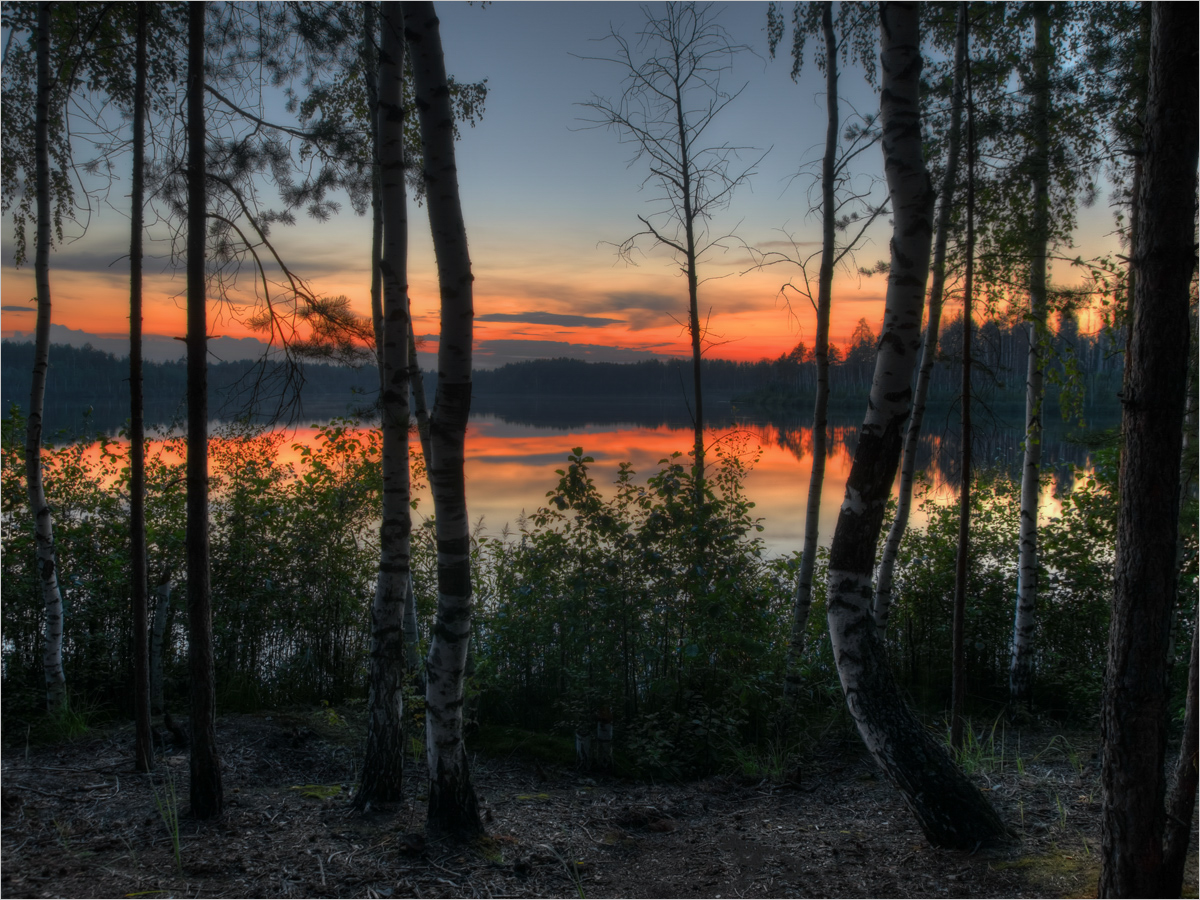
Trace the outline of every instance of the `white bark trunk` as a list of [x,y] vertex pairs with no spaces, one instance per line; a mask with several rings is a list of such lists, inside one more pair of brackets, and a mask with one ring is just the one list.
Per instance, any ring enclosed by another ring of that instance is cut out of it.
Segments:
[[406,33],[411,54],[423,147],[426,200],[437,264],[441,299],[441,334],[438,353],[439,377],[431,425],[429,475],[437,525],[438,607],[426,664],[426,735],[430,782],[427,831],[466,838],[483,832],[462,735],[464,680],[471,626],[472,591],[470,565],[470,535],[464,476],[466,426],[470,407],[473,328],[472,276],[458,185],[453,139],[453,122],[438,20],[432,2],[404,2]]
[[378,102],[374,117],[379,157],[381,214],[383,225],[382,258],[378,260],[382,285],[381,397],[383,490],[379,572],[372,610],[367,743],[362,776],[355,798],[356,807],[401,800],[403,769],[403,685],[405,673],[404,620],[410,594],[410,488],[408,424],[409,420],[407,264],[407,202],[404,178],[402,81],[404,68],[403,14],[398,3],[384,6],[381,25]]
[[874,603],[874,617],[881,641],[885,636],[892,603],[892,589],[895,561],[910,516],[915,465],[929,384],[936,359],[945,281],[945,259],[957,180],[963,101],[963,85],[967,44],[964,7],[960,6],[955,55],[955,68],[947,164],[941,187],[939,212],[933,262],[928,316],[912,409],[905,437],[899,485],[897,510],[885,541],[877,576]]
[[1038,522],[1044,382],[1043,361],[1047,325],[1046,262],[1049,227],[1049,161],[1050,69],[1053,56],[1048,9],[1043,5],[1034,5],[1035,42],[1033,98],[1034,131],[1031,166],[1034,212],[1030,252],[1031,256],[1026,405],[1026,422],[1020,510],[1018,585],[1010,674],[1010,698],[1015,701],[1030,702],[1033,682],[1035,613],[1038,589]]
[[920,348],[922,310],[929,265],[934,195],[922,156],[918,93],[921,64],[918,10],[916,4],[885,3],[881,4],[882,72],[881,115],[885,168],[894,217],[891,260],[884,321],[869,401],[831,547],[828,582],[828,618],[835,659],[848,706],[866,746],[886,775],[897,785],[929,841],[940,847],[970,848],[1006,837],[1006,829],[977,788],[954,765],[943,746],[934,740],[902,702],[874,624],[872,580],[875,547],[899,457],[912,392],[910,381]]
[[46,499],[42,477],[41,454],[45,385],[47,372],[51,314],[51,299],[49,279],[49,256],[51,240],[51,216],[49,150],[50,55],[51,7],[44,3],[39,9],[36,58],[37,72],[37,101],[35,125],[37,231],[35,255],[35,277],[37,293],[37,312],[30,406],[27,424],[25,458],[28,500],[35,527],[36,556],[44,609],[43,667],[48,711],[54,712],[66,705],[66,692],[62,658],[63,604],[58,579],[52,515]]
[[151,635],[149,655],[151,709],[153,714],[160,714],[164,708],[164,683],[163,660],[167,630],[167,622],[170,610],[171,580],[168,571],[156,589],[157,600]]

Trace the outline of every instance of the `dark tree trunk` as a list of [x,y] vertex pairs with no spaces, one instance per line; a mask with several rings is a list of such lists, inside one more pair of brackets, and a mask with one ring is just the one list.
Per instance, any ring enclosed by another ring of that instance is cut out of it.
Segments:
[[48,368],[51,316],[49,269],[52,217],[49,154],[49,125],[51,96],[50,41],[52,3],[39,5],[36,56],[37,78],[37,102],[35,122],[36,194],[37,223],[35,257],[35,279],[37,294],[34,360],[25,447],[25,461],[28,499],[34,523],[38,574],[45,613],[43,660],[47,708],[51,713],[62,709],[67,703],[62,657],[63,621],[63,602],[57,574],[57,561],[53,533],[53,516],[45,497],[41,459],[45,386]]
[[784,688],[786,697],[798,697],[801,687],[800,668],[812,598],[812,583],[819,537],[820,509],[826,459],[827,413],[829,390],[828,346],[833,272],[836,252],[836,217],[835,176],[840,118],[837,88],[837,46],[832,17],[832,2],[825,2],[822,9],[822,30],[825,48],[827,123],[822,172],[822,254],[819,272],[814,356],[817,374],[813,416],[811,469],[808,490],[803,551],[793,599],[793,613]]
[[[969,57],[964,60],[967,98],[967,220],[966,271],[964,284],[961,395],[961,427],[962,431],[960,509],[952,629],[952,671],[951,744],[957,751],[963,747],[964,713],[966,690],[965,630],[967,584],[969,572],[970,503],[972,471],[971,389],[972,360],[971,355],[972,317],[975,238],[974,232],[975,190],[973,113]],[[960,11],[964,39],[968,38],[966,6],[963,2]]]
[[148,619],[148,585],[145,502],[145,450],[142,351],[142,287],[146,66],[148,8],[143,4],[138,6],[137,19],[133,129],[130,274],[130,496],[131,590],[133,625],[135,732],[135,769],[147,773],[154,768],[151,720]]
[[869,751],[889,779],[896,784],[927,838],[936,846],[965,849],[1007,838],[1006,829],[976,786],[955,766],[943,745],[935,741],[904,704],[891,673],[872,615],[874,554],[897,465],[911,398],[911,378],[920,348],[922,310],[929,267],[934,193],[922,157],[919,102],[920,34],[917,4],[885,3],[881,5],[882,60],[881,116],[885,165],[894,218],[891,262],[884,320],[867,413],[862,427],[830,551],[828,586],[828,618],[836,663],[849,709]]
[[382,256],[378,263],[382,279],[381,392],[383,491],[379,571],[372,611],[367,744],[363,770],[355,805],[361,810],[371,803],[399,801],[402,794],[404,745],[403,688],[406,669],[403,622],[410,593],[410,494],[408,425],[409,421],[407,265],[407,219],[403,141],[405,111],[402,100],[404,61],[403,15],[399,3],[383,7],[379,61],[378,111],[375,117],[381,186]]
[[462,838],[484,833],[462,737],[464,681],[471,625],[470,533],[464,480],[465,436],[471,400],[471,367],[473,332],[473,279],[458,186],[453,137],[453,119],[437,15],[432,2],[404,2],[405,32],[412,58],[416,100],[423,147],[426,200],[438,270],[441,307],[441,334],[438,353],[439,375],[431,423],[429,477],[437,521],[438,607],[426,665],[426,731],[430,784],[427,818],[427,831]]
[[1189,346],[1189,290],[1195,267],[1196,174],[1198,157],[1197,8],[1192,4],[1155,3],[1152,10],[1150,72],[1138,208],[1137,275],[1122,397],[1124,446],[1121,459],[1115,586],[1101,722],[1103,749],[1102,867],[1098,892],[1104,897],[1178,897],[1182,885],[1168,882],[1164,856],[1165,756],[1168,714],[1167,650],[1172,612],[1177,599],[1178,575],[1175,553],[1178,522],[1180,463]]
[[223,812],[223,788],[215,735],[215,679],[212,640],[212,619],[209,558],[206,277],[205,268],[206,226],[206,146],[204,48],[206,2],[190,2],[189,7],[188,48],[188,95],[187,122],[188,140],[187,305],[187,377],[188,421],[186,479],[187,487],[186,543],[191,711],[190,760],[190,798],[192,815],[200,819],[214,818]]

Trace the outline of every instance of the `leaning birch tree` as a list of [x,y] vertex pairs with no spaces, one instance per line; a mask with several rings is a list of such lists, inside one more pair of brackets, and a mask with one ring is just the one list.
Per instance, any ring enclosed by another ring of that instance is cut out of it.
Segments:
[[406,671],[404,626],[406,607],[412,603],[410,560],[411,539],[409,447],[409,317],[407,297],[407,223],[404,140],[405,114],[401,90],[404,68],[404,20],[400,3],[382,7],[376,119],[382,252],[371,268],[379,272],[382,290],[377,352],[381,368],[382,480],[382,515],[380,531],[380,561],[371,619],[367,747],[355,806],[363,810],[369,803],[394,802],[401,799],[404,755],[403,690]]
[[977,787],[956,767],[944,747],[929,734],[902,701],[872,616],[874,554],[891,486],[897,469],[912,392],[910,381],[921,345],[921,325],[932,238],[934,191],[923,159],[919,94],[921,64],[918,4],[889,2],[880,4],[882,48],[881,120],[883,152],[894,221],[884,320],[867,410],[830,549],[827,613],[834,655],[848,708],[869,751],[888,778],[898,787],[927,838],[936,846],[963,849],[1007,838],[1007,830]]
[[[1137,272],[1122,394],[1124,443],[1120,466],[1114,594],[1101,718],[1103,811],[1099,897],[1174,897],[1180,895],[1182,867],[1166,866],[1164,834],[1175,833],[1174,853],[1179,854],[1178,835],[1190,833],[1190,821],[1167,830],[1167,810],[1176,811],[1175,797],[1167,803],[1164,768],[1169,710],[1168,650],[1171,621],[1178,591],[1177,541],[1181,452],[1190,338],[1189,295],[1196,268],[1195,232],[1200,123],[1196,75],[1198,58],[1196,6],[1156,3],[1152,7],[1150,70],[1138,197],[1139,225],[1134,261]],[[1191,818],[1196,782],[1180,780],[1175,788],[1188,791],[1186,814]]]
[[464,476],[465,436],[471,401],[471,371],[473,332],[473,282],[455,160],[453,115],[437,15],[432,2],[403,2],[405,35],[411,56],[424,157],[423,178],[440,288],[441,328],[438,355],[439,376],[430,424],[429,480],[435,506],[438,577],[437,614],[426,662],[426,723],[429,788],[426,829],[431,833],[465,838],[484,832],[463,742],[464,680],[471,629],[472,593],[470,562],[470,533]]
[[927,396],[937,353],[947,267],[946,258],[957,188],[965,71],[968,4],[960,2],[957,15],[946,164],[940,187],[936,236],[934,243],[928,311],[920,365],[918,371],[911,412],[904,439],[896,512],[885,539],[876,579],[873,613],[880,638],[884,639],[891,609],[893,576],[900,545],[911,513],[914,476]]

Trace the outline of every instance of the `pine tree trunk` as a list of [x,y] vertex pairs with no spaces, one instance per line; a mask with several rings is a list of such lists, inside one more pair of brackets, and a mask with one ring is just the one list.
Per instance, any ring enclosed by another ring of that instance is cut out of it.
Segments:
[[[970,544],[970,499],[972,483],[972,449],[973,436],[971,424],[972,364],[971,350],[975,233],[975,144],[970,68],[969,60],[965,60],[967,101],[967,219],[966,270],[964,283],[961,396],[961,431],[960,502],[952,628],[951,746],[961,751],[964,741],[964,714],[966,687],[965,626]],[[960,6],[962,34],[966,38],[966,2]]]
[[410,593],[410,486],[408,425],[409,421],[407,263],[407,216],[403,143],[404,115],[402,84],[404,65],[404,20],[399,4],[388,4],[383,8],[379,62],[378,108],[375,126],[378,136],[383,244],[380,265],[383,295],[381,394],[383,490],[379,572],[372,611],[367,744],[361,780],[355,799],[356,808],[365,809],[369,803],[397,802],[402,796],[404,734],[403,687],[406,668],[403,622]]
[[63,602],[58,580],[52,514],[45,496],[41,460],[45,386],[47,376],[51,317],[51,299],[49,277],[49,258],[51,239],[51,216],[49,149],[51,3],[39,5],[36,59],[37,71],[37,100],[35,124],[37,230],[35,256],[35,278],[37,294],[37,311],[31,395],[26,434],[25,459],[28,500],[35,527],[36,556],[45,616],[43,666],[48,711],[55,712],[66,706],[66,691],[62,657],[63,623]]
[[905,436],[900,475],[897,510],[885,541],[877,574],[873,613],[880,639],[884,639],[891,609],[893,576],[899,549],[911,512],[913,480],[927,395],[936,358],[945,284],[946,254],[957,181],[966,50],[966,4],[958,6],[958,22],[947,163],[941,186],[939,211],[931,274],[932,278],[925,335],[911,413]]
[[814,354],[817,370],[812,431],[812,458],[806,510],[804,545],[793,600],[793,615],[788,650],[784,688],[785,696],[795,698],[801,690],[800,664],[803,654],[812,597],[812,583],[819,536],[819,521],[826,456],[829,384],[828,347],[836,225],[835,172],[840,118],[837,89],[837,48],[832,19],[832,2],[825,2],[822,8],[822,29],[825,47],[827,122],[826,140],[822,172],[822,255],[818,277],[816,334]]
[[1198,681],[1198,642],[1200,626],[1194,629],[1190,658],[1181,745],[1171,789],[1167,799],[1164,844],[1163,879],[1163,892],[1165,896],[1177,896],[1181,894],[1185,867],[1191,834],[1191,824],[1195,809],[1198,785],[1198,738],[1200,727],[1197,705],[1200,688]]
[[379,69],[376,50],[378,35],[376,0],[365,0],[361,4],[363,15],[363,47],[362,56],[366,97],[372,131],[372,192],[371,203],[372,225],[370,300],[377,366],[381,381],[381,395],[383,390],[383,306],[380,261],[382,250],[383,232],[380,131],[378,121],[379,95]]
[[130,492],[131,590],[133,621],[135,735],[135,771],[150,772],[154,767],[151,719],[148,624],[148,586],[145,503],[145,445],[142,360],[142,284],[146,67],[146,52],[148,11],[144,3],[137,8],[136,61],[133,126],[130,275]]
[[1006,829],[976,786],[957,769],[946,752],[903,704],[877,634],[872,613],[874,553],[900,452],[912,392],[910,381],[921,344],[922,307],[929,267],[934,195],[922,157],[918,94],[921,63],[917,4],[885,3],[881,4],[882,74],[881,114],[885,168],[894,217],[891,263],[884,320],[868,406],[831,547],[828,583],[828,618],[835,659],[850,712],[869,751],[888,778],[896,784],[927,838],[936,846],[963,849],[1006,838]]
[[206,146],[204,51],[206,2],[190,2],[189,6],[187,127],[188,133],[187,311],[187,377],[188,423],[186,475],[187,490],[186,539],[191,714],[190,723],[190,798],[192,815],[200,819],[214,818],[223,812],[223,788],[215,735],[215,677],[213,656],[209,548],[206,278],[205,266],[206,230]]
[[426,733],[430,784],[426,830],[431,834],[464,838],[484,833],[462,735],[464,679],[471,625],[470,537],[464,478],[465,436],[471,398],[471,367],[473,332],[472,275],[459,193],[453,141],[453,122],[438,20],[432,2],[404,2],[405,32],[411,54],[424,157],[426,199],[438,271],[441,300],[441,335],[438,352],[439,376],[431,425],[429,474],[437,524],[438,582],[437,613],[426,664]]
[[[1156,3],[1152,9],[1150,75],[1144,134],[1136,258],[1137,275],[1122,397],[1124,446],[1121,459],[1114,595],[1101,721],[1103,810],[1100,896],[1180,896],[1180,883],[1168,883],[1164,846],[1165,754],[1169,705],[1166,657],[1172,611],[1177,601],[1178,573],[1175,556],[1189,336],[1189,292],[1195,264],[1196,169],[1200,152],[1197,82],[1197,11],[1195,5]],[[1190,813],[1180,825],[1190,832]]]
[[1033,215],[1030,248],[1030,308],[1029,312],[1024,453],[1020,506],[1018,585],[1010,674],[1010,698],[1015,702],[1031,703],[1033,686],[1035,613],[1038,589],[1038,517],[1044,389],[1044,349],[1047,326],[1047,253],[1049,234],[1050,71],[1054,53],[1050,38],[1049,8],[1044,4],[1034,4],[1033,138],[1030,166],[1033,195]]
[[150,689],[150,702],[152,714],[160,714],[164,708],[164,685],[163,658],[165,647],[165,637],[167,633],[167,622],[170,612],[171,576],[169,571],[164,573],[163,577],[156,589],[156,608],[150,640],[149,661]]

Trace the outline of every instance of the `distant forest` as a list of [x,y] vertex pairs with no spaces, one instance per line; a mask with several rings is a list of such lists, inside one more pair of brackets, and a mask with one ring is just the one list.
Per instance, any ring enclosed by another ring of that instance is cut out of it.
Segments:
[[[474,393],[479,409],[499,413],[510,406],[525,407],[539,400],[569,397],[573,407],[636,399],[678,406],[691,402],[689,360],[654,360],[631,363],[590,362],[561,358],[526,361],[474,372]],[[374,410],[378,383],[377,368],[310,363],[293,372],[280,362],[234,361],[209,365],[210,408],[216,418],[240,419],[252,411],[258,419],[285,418],[290,414],[333,416]],[[53,346],[47,388],[52,430],[78,430],[89,408],[91,427],[104,430],[119,426],[128,415],[128,361],[92,347]],[[817,372],[811,351],[803,342],[776,359],[751,362],[705,359],[702,379],[710,402],[733,402],[740,411],[774,414],[803,411],[811,405]],[[1121,337],[1108,333],[1080,334],[1073,320],[1066,319],[1052,339],[1051,379],[1059,382],[1048,393],[1048,404],[1057,407],[1064,382],[1070,380],[1082,405],[1111,406],[1121,383]],[[975,339],[976,397],[998,405],[1024,402],[1025,328],[990,319],[979,326]],[[831,345],[831,393],[833,401],[861,401],[870,386],[878,337],[862,319],[846,346]],[[164,425],[183,417],[187,367],[183,361],[145,364],[148,421]],[[28,405],[33,344],[3,341],[0,378],[4,411]],[[960,376],[961,318],[943,327],[931,388],[931,403],[957,400]],[[426,373],[426,389],[431,399],[437,374]]]

